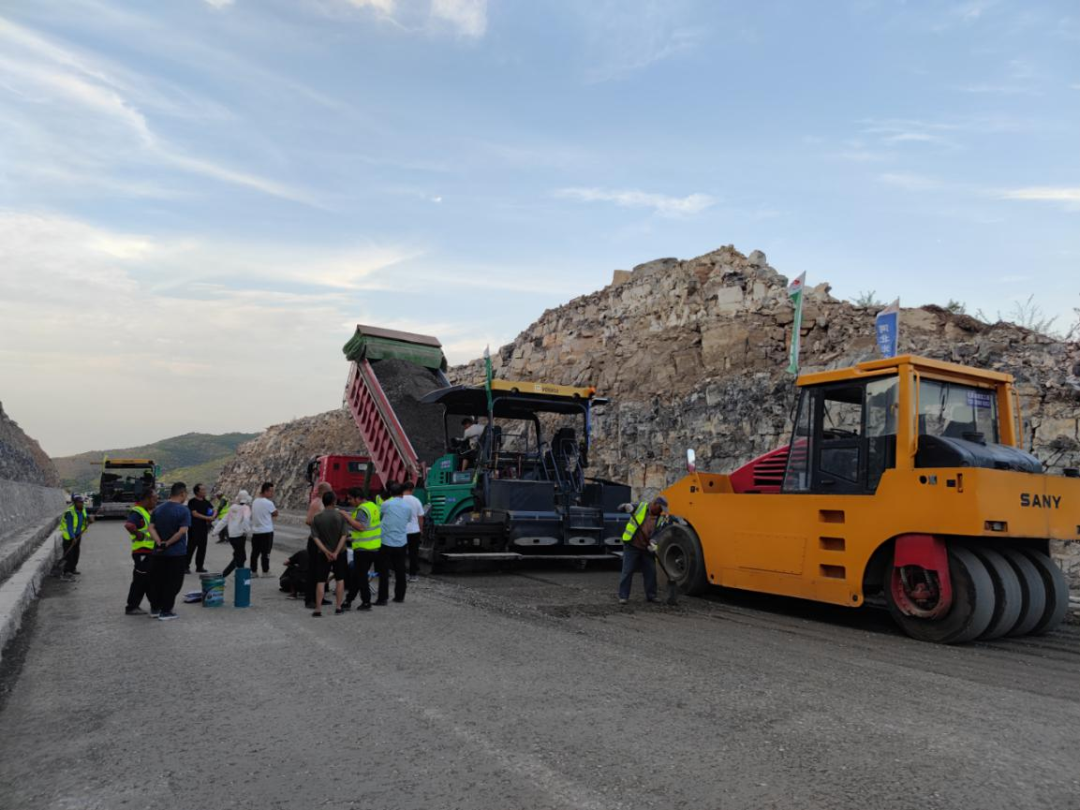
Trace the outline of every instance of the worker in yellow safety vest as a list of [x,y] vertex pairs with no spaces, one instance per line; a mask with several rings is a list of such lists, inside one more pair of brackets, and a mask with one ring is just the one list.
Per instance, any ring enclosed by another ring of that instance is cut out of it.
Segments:
[[378,598],[374,604],[380,607],[388,603],[388,581],[385,558],[381,553],[381,510],[376,502],[368,498],[363,489],[355,487],[348,491],[349,510],[340,510],[350,528],[349,539],[353,558],[348,592],[343,607],[348,609],[359,592],[361,601],[356,610],[368,610],[372,607],[369,570],[374,566],[378,581]]
[[62,540],[62,555],[63,567],[61,579],[68,582],[81,573],[77,569],[81,551],[81,538],[92,520],[86,511],[83,495],[73,495],[71,505],[62,515],[60,519],[60,529]]
[[148,598],[152,616],[157,614],[154,595],[151,587],[153,558],[155,543],[150,530],[151,514],[157,504],[157,493],[153,486],[149,486],[141,493],[141,497],[133,506],[124,525],[129,534],[132,558],[134,565],[133,576],[128,595],[125,611],[125,615],[146,615],[141,605],[144,595]]
[[625,511],[631,511],[631,516],[622,534],[622,570],[618,593],[619,603],[623,605],[628,603],[633,575],[636,570],[641,569],[647,602],[657,602],[657,583],[654,552],[656,547],[653,539],[658,531],[667,523],[666,512],[669,503],[664,497],[659,496],[650,501],[643,501],[636,505],[627,504],[622,507]]
[[215,511],[216,521],[211,527],[210,534],[218,536],[217,543],[223,543],[229,541],[225,530],[227,517],[231,506],[230,501],[223,493],[219,493],[218,498],[218,503]]

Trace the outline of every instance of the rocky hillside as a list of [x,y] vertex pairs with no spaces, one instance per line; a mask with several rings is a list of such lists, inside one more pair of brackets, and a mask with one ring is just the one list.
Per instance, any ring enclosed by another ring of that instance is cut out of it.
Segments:
[[273,426],[256,438],[241,445],[233,459],[228,462],[218,477],[217,487],[232,499],[241,488],[247,489],[254,498],[262,481],[272,481],[276,487],[276,503],[282,509],[306,509],[309,488],[306,478],[306,466],[313,457],[325,453],[363,454],[363,444],[350,415],[343,408]]
[[[492,359],[497,377],[595,386],[614,402],[597,418],[594,475],[630,481],[639,492],[652,493],[683,473],[685,448],[696,448],[699,466],[722,473],[788,441],[794,387],[785,365],[793,311],[786,290],[787,279],[772,268],[759,250],[745,256],[730,246],[691,260],[661,259],[616,274],[611,286],[547,312]],[[1015,374],[1028,423],[1027,441],[1051,469],[1080,464],[1080,344],[1060,342],[1007,323],[990,324],[933,306],[902,310],[899,350]],[[804,309],[802,371],[843,367],[875,357],[874,311],[833,298],[826,283],[808,290]],[[456,379],[474,381],[482,376],[480,360],[452,371]]]
[[15,421],[6,414],[0,403],[0,479],[30,483],[53,487],[60,486],[60,478],[54,465],[37,441],[27,436]]

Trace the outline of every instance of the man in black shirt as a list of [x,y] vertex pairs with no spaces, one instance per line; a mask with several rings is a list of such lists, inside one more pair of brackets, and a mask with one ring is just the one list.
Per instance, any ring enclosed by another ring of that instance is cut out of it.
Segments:
[[194,489],[194,496],[189,500],[188,505],[192,518],[192,523],[188,537],[187,562],[187,574],[191,574],[191,563],[194,556],[196,564],[196,572],[201,573],[206,572],[205,561],[209,530],[215,518],[215,510],[211,501],[207,499],[204,485],[198,483]]

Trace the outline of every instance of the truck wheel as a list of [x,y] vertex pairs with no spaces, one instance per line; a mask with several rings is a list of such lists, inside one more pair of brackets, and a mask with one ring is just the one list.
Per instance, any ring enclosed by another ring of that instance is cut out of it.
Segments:
[[995,596],[995,606],[993,616],[987,630],[982,634],[981,639],[988,640],[999,638],[1011,631],[1018,621],[1023,605],[1023,595],[1019,578],[1010,564],[999,552],[988,548],[968,547],[986,567],[994,586]]
[[700,542],[695,532],[688,526],[677,524],[662,529],[657,538],[657,555],[663,568],[670,576],[684,595],[700,595],[708,589],[708,582],[704,558]]
[[944,616],[934,619],[920,618],[903,613],[897,603],[893,588],[893,566],[891,561],[886,572],[886,594],[889,610],[894,619],[909,636],[918,640],[936,643],[955,644],[972,641],[986,631],[990,624],[995,610],[995,592],[993,582],[984,564],[968,549],[950,544],[948,551],[950,576],[952,587],[952,605]]
[[1055,629],[1064,619],[1068,611],[1069,595],[1068,585],[1062,572],[1047,555],[1041,552],[1026,549],[1021,552],[1034,564],[1040,575],[1046,594],[1046,603],[1042,614],[1031,631],[1030,635],[1043,635]]
[[1040,621],[1045,611],[1047,593],[1042,579],[1036,566],[1023,552],[1015,548],[1004,548],[1001,553],[1014,569],[1020,582],[1023,596],[1023,603],[1020,616],[1008,636],[1021,636],[1030,633]]

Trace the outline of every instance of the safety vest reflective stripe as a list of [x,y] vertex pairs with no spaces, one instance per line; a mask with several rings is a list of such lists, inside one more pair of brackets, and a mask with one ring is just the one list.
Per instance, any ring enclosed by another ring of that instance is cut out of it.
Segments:
[[132,510],[139,515],[143,521],[143,526],[134,533],[129,532],[131,543],[132,552],[135,553],[149,551],[153,551],[155,544],[150,533],[151,516],[142,506],[135,505]]
[[87,523],[87,516],[85,511],[78,511],[73,505],[65,511],[61,517],[60,526],[63,540],[69,541],[82,534],[85,530]]
[[381,546],[381,512],[378,505],[368,500],[352,511],[352,518],[357,521],[360,510],[364,511],[368,519],[368,529],[362,531],[350,530],[351,547],[355,550],[378,550]]
[[622,537],[622,543],[630,543],[633,539],[638,529],[644,522],[649,506],[648,502],[643,501],[639,504],[625,528]]

